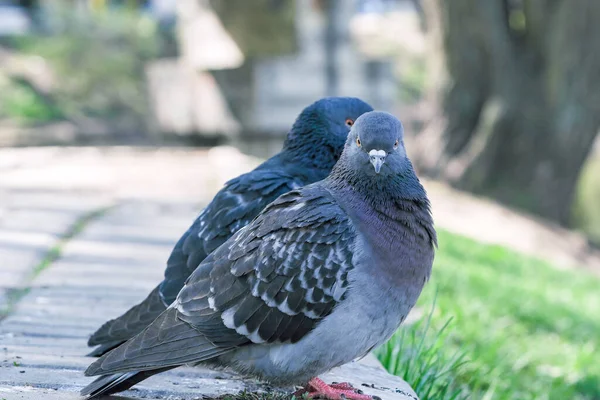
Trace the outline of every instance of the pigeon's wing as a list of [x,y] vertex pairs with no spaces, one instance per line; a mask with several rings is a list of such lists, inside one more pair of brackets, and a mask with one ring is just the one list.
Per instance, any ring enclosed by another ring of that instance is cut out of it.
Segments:
[[139,333],[163,312],[174,300],[187,279],[194,270],[212,251],[223,243],[240,228],[246,225],[259,214],[262,209],[280,195],[302,185],[298,180],[282,171],[264,170],[259,169],[243,175],[226,183],[223,189],[219,191],[211,203],[206,207],[176,244],[168,260],[164,280],[149,295],[144,301],[133,307],[121,316],[105,323],[88,340],[88,346],[101,345],[90,354],[90,356],[99,356]]
[[239,345],[240,337],[252,343],[277,342],[296,342],[313,329],[320,320],[328,315],[343,297],[348,286],[348,273],[352,268],[352,255],[356,234],[352,224],[328,191],[318,183],[283,195],[270,205],[256,219],[208,257],[194,272],[178,296],[176,304],[180,319],[187,322],[218,346]]
[[252,222],[206,258],[190,277],[173,305],[138,335],[96,361],[86,370],[86,375],[101,375],[162,368],[188,363],[200,362],[227,353],[237,347],[254,343],[281,342],[297,342],[315,327],[343,298],[348,286],[348,273],[352,268],[352,255],[356,234],[350,222],[328,192],[318,185],[311,186],[285,194],[270,205]]
[[129,309],[126,313],[115,319],[110,320],[106,322],[92,335],[88,341],[88,346],[100,345],[87,356],[99,356],[116,347],[136,334],[140,332],[160,315],[167,308],[164,304],[159,293],[159,285],[140,303]]
[[255,170],[230,181],[220,190],[208,206],[204,209],[191,226],[178,242],[168,260],[165,272],[165,278],[160,285],[160,294],[165,304],[172,303],[188,277],[204,259],[209,254],[221,245],[241,228],[245,226],[261,212],[266,206],[282,194],[304,185],[292,176],[282,171],[264,170]]
[[218,347],[207,340],[204,336],[189,325],[177,317],[177,311],[170,307],[141,332],[115,349],[105,354],[89,366],[85,373],[88,376],[159,369],[187,364],[209,359],[228,352],[231,348]]

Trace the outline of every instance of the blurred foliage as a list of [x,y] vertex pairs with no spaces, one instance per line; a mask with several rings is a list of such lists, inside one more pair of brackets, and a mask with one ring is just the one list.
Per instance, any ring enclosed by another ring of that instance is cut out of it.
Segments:
[[296,6],[294,0],[210,0],[211,5],[220,19],[224,27],[231,35],[246,57],[273,56],[294,53],[297,49],[296,30],[295,26]]
[[406,55],[402,57],[402,62],[396,63],[399,65],[396,73],[398,81],[398,96],[402,104],[413,104],[422,100],[427,88],[427,73],[426,60],[424,57],[411,55]]
[[[435,310],[431,319],[431,330],[448,332],[442,336],[443,344],[436,347],[436,353],[430,353],[441,360],[451,360],[464,353],[468,362],[438,379],[440,384],[453,382],[470,391],[472,399],[525,400],[556,399],[595,400],[600,398],[600,324],[598,317],[600,306],[600,279],[586,271],[577,269],[563,270],[537,259],[517,253],[500,246],[485,245],[469,239],[439,230],[439,249],[437,253],[432,277],[417,305],[428,309],[435,301]],[[393,342],[388,345],[388,352],[401,345]],[[443,329],[452,317],[452,329],[448,331]]]
[[[61,7],[52,15],[51,34],[46,36],[34,35],[16,37],[10,42],[13,49],[22,53],[40,56],[48,62],[56,79],[51,95],[59,109],[59,113],[75,121],[80,118],[91,117],[102,118],[116,124],[125,122],[130,126],[139,126],[144,124],[148,109],[145,82],[144,66],[147,61],[157,56],[160,48],[160,39],[156,25],[151,19],[126,8],[100,12],[83,12]],[[35,108],[37,114],[48,114],[47,110],[43,111],[36,102],[23,100],[28,96],[30,101],[32,95],[21,94],[21,101],[12,100],[14,113],[36,115],[26,108]]]
[[57,106],[47,97],[40,93],[30,84],[26,80],[15,78],[5,78],[0,80],[0,92],[3,94],[0,97],[0,117],[14,119],[17,123],[30,124],[50,122],[61,118],[62,114]]
[[600,246],[600,157],[596,156],[592,154],[584,167],[578,183],[573,209],[573,226],[578,229],[584,232],[596,246]]

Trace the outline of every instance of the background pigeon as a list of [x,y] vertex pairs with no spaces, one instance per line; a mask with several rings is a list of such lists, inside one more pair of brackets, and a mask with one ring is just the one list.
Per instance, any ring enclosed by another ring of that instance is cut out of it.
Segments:
[[367,354],[391,336],[414,305],[431,271],[436,240],[428,199],[406,155],[402,139],[402,124],[388,113],[370,112],[359,117],[351,131],[340,159],[327,179],[283,195],[271,204],[253,221],[207,257],[191,276],[174,303],[140,334],[97,360],[86,370],[86,375],[103,375],[82,390],[82,394],[93,396],[121,391],[154,374],[185,364],[205,363],[228,367],[279,385],[304,384],[310,397],[321,396],[332,399],[348,398],[362,400],[371,398],[357,392],[348,384],[327,385],[315,376]]
[[118,318],[107,322],[92,335],[88,342],[89,346],[100,346],[88,355],[98,356],[117,346],[140,332],[166,309],[175,299],[185,281],[207,255],[224,243],[229,237],[252,220],[267,205],[283,193],[325,178],[341,154],[351,126],[360,115],[372,110],[371,106],[356,98],[333,97],[319,100],[302,111],[288,134],[282,151],[259,166],[251,172],[240,176],[226,183],[177,243],[168,260],[164,279],[143,302],[135,306]]

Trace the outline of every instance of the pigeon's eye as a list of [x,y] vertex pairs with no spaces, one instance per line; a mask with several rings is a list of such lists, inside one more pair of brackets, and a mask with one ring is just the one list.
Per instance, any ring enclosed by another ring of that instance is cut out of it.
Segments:
[[346,118],[345,124],[349,127],[353,126],[354,122],[354,120],[349,118],[347,120]]
[[395,150],[397,148],[399,144],[399,142],[398,138],[395,142],[394,147]]
[[361,147],[361,143],[360,138],[357,137],[356,142],[357,146],[360,147]]

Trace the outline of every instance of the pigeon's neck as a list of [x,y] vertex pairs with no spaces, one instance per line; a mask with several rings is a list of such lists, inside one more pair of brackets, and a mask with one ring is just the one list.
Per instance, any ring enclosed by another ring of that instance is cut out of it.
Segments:
[[436,235],[430,210],[430,204],[425,191],[409,163],[408,167],[398,175],[381,179],[365,179],[365,177],[357,177],[352,174],[341,174],[335,170],[328,179],[328,186],[338,193],[337,198],[344,204],[346,209],[359,220],[360,224],[364,223],[366,230],[374,226],[393,243],[395,236],[405,236],[410,233],[419,241],[433,245],[437,243]]
[[[284,146],[282,154],[282,160],[284,164],[300,166],[303,169],[310,169],[311,173],[320,172],[321,177],[317,180],[323,179],[329,174],[337,161],[341,152],[341,148],[337,149],[325,141],[319,139],[325,135],[315,129],[315,131],[298,133],[294,132],[290,132]],[[302,138],[296,137],[301,135]]]

